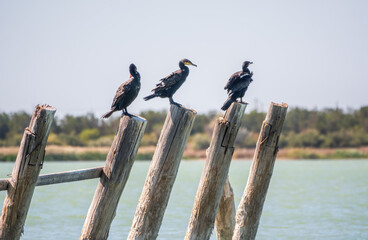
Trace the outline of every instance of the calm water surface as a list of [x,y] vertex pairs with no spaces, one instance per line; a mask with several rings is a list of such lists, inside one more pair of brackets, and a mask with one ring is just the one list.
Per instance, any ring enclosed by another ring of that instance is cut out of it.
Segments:
[[[258,240],[265,239],[368,239],[368,160],[356,160],[341,161],[330,160],[326,161],[277,161],[265,203],[257,236]],[[33,197],[25,227],[25,232],[22,238],[30,240],[39,239],[78,239],[87,212],[97,185],[98,179],[79,182],[37,187]],[[183,239],[185,234],[201,173],[204,166],[204,161],[182,161],[165,215],[158,239]],[[147,173],[149,162],[135,162],[130,177],[122,196],[109,235],[109,239],[126,239],[129,231],[136,207]],[[233,161],[231,167],[229,175],[231,183],[234,189],[236,206],[240,200],[246,184],[251,161]],[[68,170],[103,166],[104,162],[46,162],[42,173],[58,172]],[[13,163],[0,163],[0,178],[7,177],[13,167]],[[6,194],[3,190],[0,194],[0,200],[2,204]],[[214,233],[211,239],[216,239]]]

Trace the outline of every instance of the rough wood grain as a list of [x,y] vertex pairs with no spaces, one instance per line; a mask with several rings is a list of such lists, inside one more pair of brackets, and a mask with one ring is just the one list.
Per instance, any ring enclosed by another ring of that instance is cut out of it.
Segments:
[[[36,186],[41,186],[54,184],[70,182],[77,181],[86,180],[100,177],[103,170],[103,167],[99,167],[97,168],[83,169],[64,172],[54,173],[41,175],[39,176],[37,181]],[[0,191],[7,190],[9,179],[0,179]]]
[[156,239],[158,234],[171,191],[174,183],[182,156],[196,115],[195,111],[174,105],[171,106],[167,116],[153,157],[142,193],[138,204],[133,222],[128,239],[139,239],[152,240]]
[[279,104],[271,103],[271,104],[261,129],[248,179],[247,185],[236,213],[236,224],[233,237],[233,240],[243,239],[250,240],[255,239],[266,195],[271,178],[276,157],[278,150],[278,143],[287,110],[287,103]]
[[123,116],[120,120],[119,129],[114,139],[106,160],[104,168],[92,202],[85,220],[80,239],[86,239],[90,240],[94,239],[98,240],[107,239],[111,223],[115,216],[118,203],[128,178],[142,137],[146,126],[146,120],[142,118]]
[[56,109],[47,105],[38,105],[33,115],[29,126],[25,131],[21,143],[17,157],[8,186],[8,191],[4,203],[0,221],[0,240],[15,240],[20,238],[24,225],[35,187],[43,163],[45,152],[45,148],[52,123],[55,115]]
[[0,191],[3,191],[8,189],[9,179],[0,179]]
[[185,238],[188,240],[204,240],[209,239],[213,229],[217,210],[220,202],[234,149],[233,145],[240,126],[241,120],[247,104],[234,102],[226,112],[223,118],[219,118],[214,130],[207,156],[206,164],[201,177],[189,223]]
[[227,177],[221,199],[217,212],[215,223],[215,228],[216,232],[217,240],[231,240],[232,238],[235,225],[235,210],[234,195],[233,190],[229,181]]

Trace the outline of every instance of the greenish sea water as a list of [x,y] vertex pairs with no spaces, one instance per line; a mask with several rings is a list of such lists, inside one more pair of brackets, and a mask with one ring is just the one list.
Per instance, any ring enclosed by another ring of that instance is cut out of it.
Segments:
[[[300,160],[296,161],[277,161],[265,203],[257,236],[258,240],[267,239],[368,239],[368,160],[331,160],[317,161]],[[22,238],[27,240],[42,239],[78,239],[87,212],[99,180],[94,179],[85,181],[37,187],[34,194]],[[161,228],[158,239],[183,239],[185,234],[197,188],[204,165],[204,161],[182,161]],[[147,173],[149,162],[140,161],[135,163],[117,209],[117,213],[110,230],[109,239],[126,239],[129,231],[136,207]],[[240,200],[246,184],[251,161],[239,161],[232,161],[229,175],[231,183],[234,189],[236,206]],[[103,166],[104,162],[46,162],[41,174],[94,167]],[[5,178],[11,171],[14,163],[0,163],[0,178]],[[0,200],[3,204],[6,192],[2,191],[0,195]],[[211,239],[217,239],[214,232]]]

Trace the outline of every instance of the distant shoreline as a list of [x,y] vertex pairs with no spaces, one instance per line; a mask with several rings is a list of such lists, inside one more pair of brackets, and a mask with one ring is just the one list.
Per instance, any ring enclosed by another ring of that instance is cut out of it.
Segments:
[[[291,159],[295,160],[302,159],[368,159],[368,145],[367,147],[351,148],[335,148],[331,149],[327,148],[319,149],[321,148],[284,148],[280,149],[278,154],[277,159]],[[52,145],[46,147],[46,151],[45,160],[50,161],[58,161],[73,160],[77,161],[86,160],[105,160],[110,147],[87,147],[65,146],[60,146]],[[0,147],[0,162],[6,162],[15,161],[18,150],[18,147]],[[149,146],[147,147],[140,147],[135,160],[151,160],[155,150],[155,146]],[[206,159],[206,150],[196,150],[187,148],[184,153],[183,159]],[[234,154],[233,159],[253,159],[254,149],[240,148],[236,148]]]

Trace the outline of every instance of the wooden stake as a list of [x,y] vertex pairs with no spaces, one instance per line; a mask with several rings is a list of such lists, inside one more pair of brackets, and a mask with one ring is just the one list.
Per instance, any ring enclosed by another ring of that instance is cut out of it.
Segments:
[[167,115],[149,170],[143,190],[138,204],[133,222],[128,239],[147,239],[152,240],[156,239],[162,222],[163,217],[176,176],[183,153],[196,115],[195,111],[174,105],[171,105],[170,110]]
[[146,120],[139,117],[135,117],[123,116],[120,120],[119,128],[106,159],[105,165],[92,202],[85,220],[80,239],[96,240],[107,239],[111,223],[115,216],[116,210],[119,200],[129,176],[130,171],[134,162],[137,151],[146,126]]
[[43,163],[45,152],[45,148],[50,130],[56,110],[55,108],[47,105],[38,105],[32,117],[29,127],[25,130],[12,173],[12,175],[7,187],[8,191],[4,203],[0,221],[0,240],[15,240],[20,238],[24,225],[35,187]]
[[217,240],[231,240],[232,238],[235,225],[235,210],[234,195],[233,190],[228,179],[228,177],[226,180],[221,199],[217,212],[215,223],[215,228],[216,232]]
[[240,126],[242,117],[247,104],[234,102],[226,112],[224,118],[219,118],[214,130],[205,165],[197,192],[185,239],[188,240],[204,240],[209,239],[213,229],[217,210],[220,202],[234,149],[233,145]]
[[271,104],[264,122],[261,129],[248,179],[247,185],[237,211],[236,216],[236,224],[233,237],[233,240],[243,239],[250,240],[255,239],[261,215],[264,202],[272,174],[274,165],[278,150],[278,143],[287,110],[287,103],[279,104],[271,103]]

